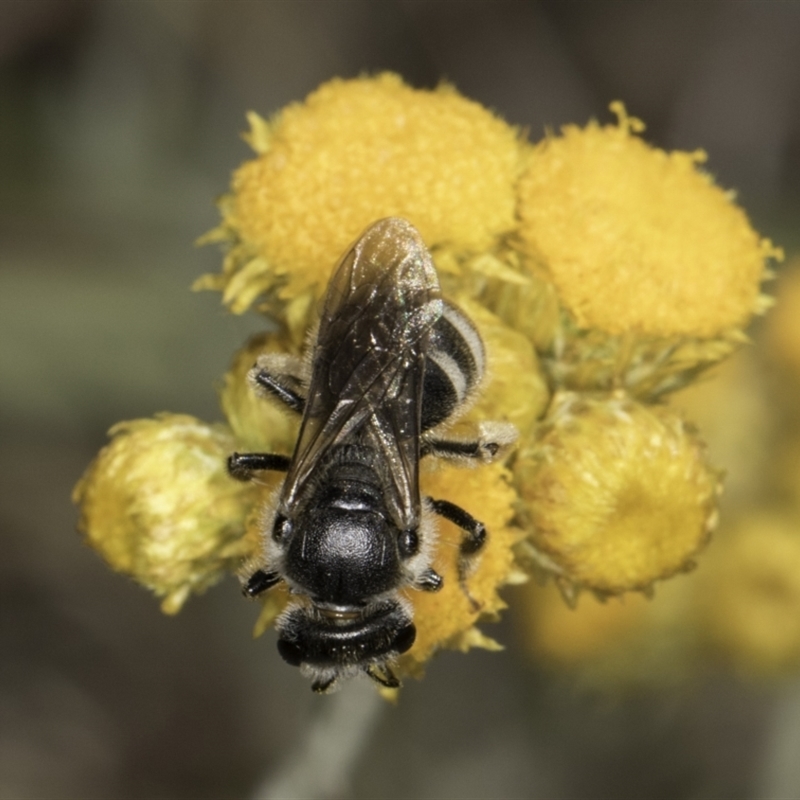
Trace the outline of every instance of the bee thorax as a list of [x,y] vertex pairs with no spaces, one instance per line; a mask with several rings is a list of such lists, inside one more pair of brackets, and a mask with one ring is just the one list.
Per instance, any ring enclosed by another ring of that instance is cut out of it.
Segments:
[[350,507],[354,502],[351,497],[344,507],[328,506],[313,508],[296,521],[296,531],[286,549],[285,568],[287,577],[306,591],[316,600],[339,605],[359,605],[374,596],[396,588],[400,573],[400,562],[397,543],[397,530],[378,512]]

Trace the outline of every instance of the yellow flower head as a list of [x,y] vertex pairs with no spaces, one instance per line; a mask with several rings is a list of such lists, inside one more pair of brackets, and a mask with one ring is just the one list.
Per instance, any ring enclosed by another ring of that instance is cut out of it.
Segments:
[[463,532],[450,522],[437,520],[438,534],[437,555],[432,566],[444,577],[444,588],[438,593],[407,592],[407,596],[414,608],[417,631],[417,638],[411,650],[401,658],[400,666],[403,671],[415,675],[420,674],[424,664],[438,650],[444,647],[466,650],[475,646],[490,649],[502,649],[494,641],[480,633],[473,625],[482,620],[495,620],[506,606],[497,593],[498,588],[517,579],[520,574],[514,563],[513,546],[523,535],[522,531],[509,525],[516,495],[512,487],[508,471],[499,464],[472,470],[445,467],[423,474],[421,482],[421,491],[434,497],[445,497],[482,520],[490,532],[489,538],[473,570],[461,586],[457,568],[457,555]]
[[226,458],[234,450],[234,438],[224,426],[208,426],[189,416],[163,414],[157,418],[118,423],[111,431],[112,441],[101,451],[75,489],[74,499],[81,507],[80,527],[88,544],[98,551],[113,569],[131,576],[163,598],[162,609],[167,613],[176,613],[192,592],[201,592],[218,581],[226,572],[235,569],[253,545],[243,538],[247,508],[257,500],[256,488],[233,481],[226,472]]
[[581,594],[572,608],[566,605],[555,586],[530,583],[514,591],[509,598],[523,647],[531,659],[550,668],[561,677],[567,676],[581,686],[605,692],[622,690],[639,685],[651,687],[683,682],[697,666],[700,640],[695,610],[695,576],[683,576],[660,585],[652,599],[636,593],[601,599],[587,593]]
[[284,354],[289,357],[299,355],[299,351],[287,336],[279,334],[261,334],[253,337],[235,355],[230,368],[224,377],[220,393],[220,405],[235,437],[237,447],[242,451],[292,453],[299,426],[299,419],[274,403],[257,394],[246,377],[260,355],[270,353]]
[[768,514],[745,517],[730,533],[721,534],[711,557],[698,574],[701,616],[710,642],[744,671],[763,675],[776,674],[800,666],[800,536],[797,519]]
[[522,145],[516,131],[475,102],[469,101],[446,84],[433,91],[414,90],[392,73],[353,80],[336,79],[322,85],[301,104],[289,105],[269,124],[251,114],[252,131],[249,138],[259,156],[241,166],[234,175],[231,194],[222,202],[223,224],[211,237],[233,242],[222,276],[207,276],[199,286],[224,290],[224,300],[239,314],[261,295],[270,293],[279,285],[281,298],[286,301],[310,290],[319,296],[344,249],[370,224],[381,217],[401,216],[415,224],[429,248],[453,258],[493,248],[500,237],[514,228],[514,184],[519,173]]
[[789,368],[795,376],[800,376],[800,259],[794,258],[781,272],[777,287],[777,302],[776,307],[769,317],[766,330],[766,344],[770,358],[778,364]]
[[716,521],[717,474],[707,466],[701,444],[677,416],[661,407],[646,407],[622,396],[592,399],[569,392],[555,397],[550,411],[536,439],[522,448],[513,470],[530,524],[530,540],[543,565],[558,576],[562,582],[608,594],[649,589],[653,582],[692,567],[691,560],[705,544]]
[[[436,519],[436,554],[432,566],[444,580],[444,587],[435,594],[408,589],[402,592],[413,609],[416,638],[412,648],[401,656],[397,665],[399,675],[421,677],[427,662],[438,651],[445,648],[466,651],[475,647],[492,650],[503,649],[500,645],[477,628],[477,622],[496,621],[506,604],[497,592],[504,585],[526,580],[515,563],[513,548],[524,534],[510,523],[516,494],[512,487],[508,470],[498,464],[475,470],[467,470],[444,466],[421,475],[421,491],[427,495],[447,498],[482,520],[490,532],[488,540],[473,568],[462,582],[458,569],[458,554],[463,532],[452,523],[441,518]],[[257,621],[254,633],[257,637],[269,628],[291,599],[284,587],[277,586],[263,600],[263,609]],[[260,514],[252,514],[248,525],[250,542],[263,535]]]
[[560,137],[549,136],[535,147],[519,185],[520,235],[535,267],[554,284],[561,302],[581,328],[594,328],[609,334],[633,333],[656,336],[714,337],[745,325],[752,314],[765,308],[758,295],[767,257],[779,257],[781,253],[752,229],[744,212],[698,167],[705,159],[705,153],[667,152],[651,147],[635,134],[644,129],[640,121],[626,116],[622,104],[612,104],[620,124],[602,127],[593,121],[585,128],[565,126]]
[[514,592],[519,602],[518,619],[524,644],[534,659],[562,666],[573,666],[601,658],[610,651],[622,647],[637,634],[645,623],[650,601],[641,594],[631,594],[602,601],[591,595],[581,596],[574,607],[568,606],[554,585],[540,585],[533,581]]

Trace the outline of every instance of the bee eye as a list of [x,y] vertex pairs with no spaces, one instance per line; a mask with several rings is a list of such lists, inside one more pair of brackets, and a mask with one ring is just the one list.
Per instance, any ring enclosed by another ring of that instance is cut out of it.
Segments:
[[277,646],[280,655],[290,666],[300,666],[303,660],[304,655],[300,647],[290,641],[283,639],[279,639]]
[[396,651],[399,654],[404,653],[410,649],[414,642],[416,637],[416,629],[413,623],[410,623],[399,631],[392,644],[392,649]]
[[273,538],[276,542],[280,542],[288,536],[291,532],[291,523],[284,515],[279,515],[276,519],[273,528]]
[[416,530],[407,530],[400,533],[398,544],[401,557],[406,558],[410,557],[417,553],[419,546],[419,539]]

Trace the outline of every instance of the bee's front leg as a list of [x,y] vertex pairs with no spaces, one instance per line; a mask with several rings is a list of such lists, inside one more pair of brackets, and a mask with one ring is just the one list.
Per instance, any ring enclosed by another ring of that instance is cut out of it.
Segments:
[[281,581],[280,575],[276,572],[267,571],[259,569],[254,572],[243,585],[242,591],[245,596],[252,598],[257,596],[276,585]]
[[304,410],[306,399],[304,395],[307,385],[307,378],[303,361],[297,357],[284,354],[272,353],[260,355],[255,365],[248,374],[248,378],[251,383],[260,393],[275,398],[296,413],[302,414]]
[[253,479],[253,473],[267,470],[287,472],[291,461],[289,456],[265,453],[238,453],[234,452],[227,460],[228,473],[236,480],[247,481]]

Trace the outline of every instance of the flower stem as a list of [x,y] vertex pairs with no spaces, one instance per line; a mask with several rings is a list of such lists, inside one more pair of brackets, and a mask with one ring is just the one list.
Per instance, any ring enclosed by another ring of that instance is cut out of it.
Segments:
[[387,704],[369,682],[361,680],[350,681],[338,692],[327,698],[320,698],[320,707],[305,736],[276,769],[263,777],[251,797],[255,800],[324,800],[342,796],[347,793],[350,775],[365,746],[382,710]]

